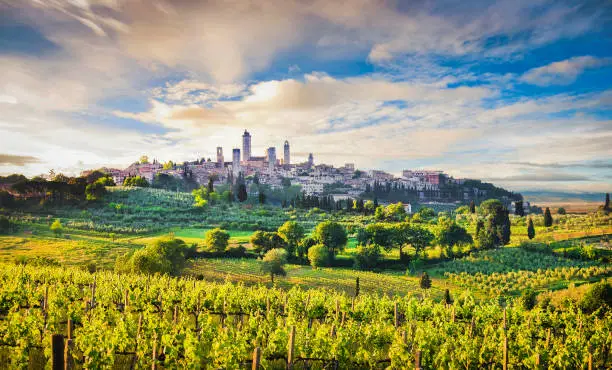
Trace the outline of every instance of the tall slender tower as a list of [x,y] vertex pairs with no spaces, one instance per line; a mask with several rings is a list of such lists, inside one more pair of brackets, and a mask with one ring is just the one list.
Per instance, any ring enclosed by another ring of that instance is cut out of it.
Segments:
[[234,175],[238,175],[238,174],[240,171],[240,149],[233,149],[232,155],[233,153],[232,160],[232,170]]
[[290,146],[288,141],[285,141],[284,146],[284,157],[283,164],[286,165],[290,165]]
[[223,150],[222,147],[217,147],[217,166],[222,168],[224,164]]
[[314,160],[313,155],[311,152],[308,157],[308,167],[311,168],[314,164]]
[[270,172],[271,171],[273,171],[276,164],[276,148],[274,147],[269,147],[267,150],[268,164]]
[[251,157],[251,136],[247,130],[245,129],[243,136],[242,135],[243,141],[243,161],[249,161]]

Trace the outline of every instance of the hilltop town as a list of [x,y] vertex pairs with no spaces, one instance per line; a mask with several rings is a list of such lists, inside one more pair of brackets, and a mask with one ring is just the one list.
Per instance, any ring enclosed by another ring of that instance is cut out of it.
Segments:
[[[447,204],[463,203],[494,197],[502,200],[511,208],[516,200],[523,200],[520,195],[477,180],[455,178],[439,170],[403,170],[400,176],[379,170],[360,171],[353,163],[347,163],[341,167],[315,163],[314,154],[310,153],[306,162],[296,163],[292,162],[290,142],[284,141],[282,158],[278,158],[276,148],[270,146],[263,156],[257,156],[252,151],[252,136],[246,129],[242,137],[242,148],[232,148],[231,159],[227,161],[222,147],[216,147],[216,160],[204,159],[180,163],[151,161],[146,157],[124,169],[104,168],[99,170],[111,176],[116,184],[123,184],[129,178],[139,176],[151,184],[166,184],[173,181],[186,181],[194,186],[208,184],[210,180],[215,184],[235,183],[239,179],[247,184],[267,185],[271,190],[279,190],[291,186],[299,186],[302,193],[311,196],[333,196],[334,201],[361,198],[377,199],[383,202],[400,201],[408,204],[416,202]],[[86,175],[92,171],[85,171],[82,175]],[[529,209],[529,204],[524,208]]]

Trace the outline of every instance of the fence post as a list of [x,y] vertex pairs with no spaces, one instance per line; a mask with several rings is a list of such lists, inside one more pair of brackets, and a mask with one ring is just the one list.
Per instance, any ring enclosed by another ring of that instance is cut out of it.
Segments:
[[71,318],[70,317],[67,321],[67,339],[72,339],[73,331],[73,322]]
[[339,317],[340,306],[339,301],[340,300],[336,299],[336,305],[335,320],[338,321]]
[[588,370],[593,370],[593,358],[592,353],[589,352],[588,359]]
[[152,358],[152,370],[156,370],[157,354],[157,337],[156,332],[153,337],[153,341]]
[[124,310],[126,310],[128,306],[129,302],[129,293],[128,289],[126,289],[124,295]]
[[396,301],[394,304],[394,325],[396,329],[399,325],[398,308],[398,304]]
[[470,327],[469,337],[473,337],[475,329],[475,316],[472,316]]
[[535,365],[536,369],[540,369],[541,362],[541,358],[539,353],[536,353],[535,358]]
[[176,305],[174,306],[173,321],[173,325],[175,326],[177,324],[178,320],[178,305]]
[[53,334],[51,339],[52,341],[52,370],[63,370],[65,365],[64,360],[64,338],[62,334]]
[[294,352],[295,340],[296,330],[294,325],[292,325],[290,330],[289,343],[288,353],[287,358],[288,368],[291,369],[293,364],[294,356]]
[[454,324],[456,320],[455,317],[455,307],[453,304],[452,309],[451,320]]
[[91,308],[93,309],[95,306],[95,301],[96,285],[96,281],[97,277],[98,276],[94,275],[94,279],[92,287],[91,298]]
[[73,344],[73,340],[72,339],[68,339],[65,344],[64,353],[64,370],[70,370],[74,369],[74,365],[71,353],[72,353]]
[[260,366],[261,352],[261,351],[260,347],[255,347],[253,353],[252,370],[258,370]]
[[45,313],[48,309],[48,291],[49,289],[47,284],[45,287],[45,291],[43,301],[43,311],[45,311]]
[[508,370],[508,339],[506,335],[504,336],[503,351],[503,370]]
[[417,350],[415,354],[415,370],[422,370],[421,363],[421,351],[419,350]]

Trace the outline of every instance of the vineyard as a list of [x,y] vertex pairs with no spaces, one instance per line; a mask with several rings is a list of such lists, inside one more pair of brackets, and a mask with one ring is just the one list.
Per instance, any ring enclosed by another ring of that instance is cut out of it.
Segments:
[[89,273],[80,269],[0,265],[0,362],[13,368],[62,366],[65,362],[68,368],[268,368],[387,368],[392,369],[421,368],[558,368],[609,368],[612,325],[612,313],[599,310],[588,316],[573,304],[558,307],[540,306],[528,311],[511,301],[504,308],[496,301],[478,303],[469,295],[458,296],[451,305],[408,297],[362,294],[356,297],[320,289],[305,290],[256,287],[155,276],[119,275],[108,272]]
[[459,286],[478,289],[492,296],[519,292],[526,289],[545,289],[567,287],[570,282],[582,282],[602,279],[612,274],[612,266],[608,264],[600,264],[590,261],[580,261],[537,252],[529,251],[519,248],[504,248],[504,249],[476,252],[469,256],[444,263],[437,267],[429,270],[433,275],[443,276]]

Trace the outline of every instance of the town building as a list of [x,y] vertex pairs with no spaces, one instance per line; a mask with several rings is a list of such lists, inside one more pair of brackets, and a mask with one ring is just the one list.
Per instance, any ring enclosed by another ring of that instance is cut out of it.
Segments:
[[243,161],[248,162],[251,158],[251,136],[249,132],[245,129],[243,136],[242,135],[243,141]]
[[283,165],[285,165],[287,166],[291,164],[290,159],[290,146],[288,141],[285,141],[284,146],[284,152]]
[[234,148],[232,154],[232,170],[234,175],[237,176],[241,170],[240,165],[240,149]]

